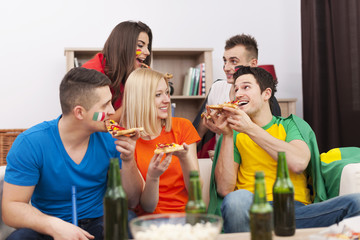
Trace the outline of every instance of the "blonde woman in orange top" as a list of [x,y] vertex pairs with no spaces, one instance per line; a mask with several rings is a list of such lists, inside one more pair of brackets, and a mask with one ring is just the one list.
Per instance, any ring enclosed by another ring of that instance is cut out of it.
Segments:
[[[189,175],[191,170],[199,170],[198,162],[196,152],[196,143],[200,138],[192,124],[188,119],[171,117],[171,106],[169,90],[168,78],[163,74],[150,69],[138,69],[131,73],[125,85],[123,103],[123,112],[121,121],[125,128],[144,127],[144,135],[136,141],[135,158],[139,169],[142,176],[145,181],[145,186],[140,201],[141,207],[145,212],[152,213],[184,212],[188,197]],[[171,157],[171,162],[167,168],[159,167],[161,155],[153,154],[158,143],[176,143],[184,146],[184,150],[178,152],[174,152]]]

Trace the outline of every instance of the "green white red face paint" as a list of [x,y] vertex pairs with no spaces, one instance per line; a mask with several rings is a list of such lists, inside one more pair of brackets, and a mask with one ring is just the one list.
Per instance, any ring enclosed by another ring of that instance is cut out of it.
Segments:
[[105,112],[95,112],[93,116],[92,120],[97,121],[104,121],[106,113],[105,115]]

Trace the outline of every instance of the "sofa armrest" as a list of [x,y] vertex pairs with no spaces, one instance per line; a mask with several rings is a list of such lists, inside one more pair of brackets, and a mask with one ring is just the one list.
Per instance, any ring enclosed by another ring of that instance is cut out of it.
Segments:
[[6,166],[0,166],[0,217],[1,215],[0,222],[0,240],[5,239],[6,239],[7,236],[11,234],[10,233],[14,231],[15,229],[8,226],[3,223],[2,218],[2,208],[1,210],[2,198],[3,188],[4,178]]
[[202,180],[202,194],[203,200],[205,203],[207,207],[209,202],[209,197],[210,179],[212,166],[212,162],[210,158],[200,158],[198,159],[199,163],[199,167],[200,173],[199,173]]
[[348,164],[343,168],[340,181],[339,196],[352,193],[360,193],[360,163],[350,163],[352,164]]

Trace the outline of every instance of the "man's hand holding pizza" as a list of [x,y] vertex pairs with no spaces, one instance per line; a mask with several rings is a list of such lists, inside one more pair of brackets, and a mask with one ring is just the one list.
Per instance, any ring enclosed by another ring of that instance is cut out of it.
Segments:
[[121,156],[120,156],[123,161],[129,161],[134,160],[134,155],[136,143],[137,140],[140,136],[141,135],[140,130],[136,130],[134,133],[134,135],[130,136],[128,136],[122,135],[114,138],[118,139],[115,141],[117,152],[118,150],[121,154]]
[[223,109],[219,110],[217,109],[211,110],[209,106],[207,106],[207,112],[203,114],[206,116],[203,119],[203,124],[214,133],[227,135],[228,134],[232,134],[232,130],[228,125],[227,118],[225,114],[223,113]]
[[225,107],[223,110],[223,114],[226,119],[227,122],[229,127],[234,130],[238,132],[245,133],[250,133],[251,129],[252,129],[257,126],[243,110],[239,109],[229,108]]
[[138,128],[126,129],[122,127],[116,122],[113,120],[106,120],[104,123],[106,128],[111,135],[118,140],[116,142],[115,140],[116,148],[121,154],[121,159],[126,162],[129,161],[134,160],[134,153],[137,139],[141,136],[141,132],[143,131],[143,128]]

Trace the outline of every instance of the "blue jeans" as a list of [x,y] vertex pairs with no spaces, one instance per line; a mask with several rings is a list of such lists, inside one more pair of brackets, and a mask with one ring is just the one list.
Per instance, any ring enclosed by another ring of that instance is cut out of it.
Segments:
[[[299,202],[295,201],[295,208],[296,228],[327,227],[344,219],[355,216],[360,215],[360,194],[356,193],[337,197],[318,203],[316,203],[305,205]],[[246,190],[237,190],[227,195],[224,199],[221,207],[221,211],[224,222],[224,233],[241,232],[250,232],[249,223],[249,211],[253,198],[253,194]]]
[[[95,237],[95,240],[103,240],[103,217],[98,217],[100,218],[86,219],[82,219],[78,221],[78,226],[88,232]],[[50,236],[39,233],[31,229],[25,228],[16,229],[13,233],[8,236],[7,240],[52,240],[54,239]],[[128,213],[128,222],[132,219],[136,217],[136,215],[133,211],[129,210]],[[132,237],[131,233],[128,225],[128,231],[129,239],[133,238]]]

